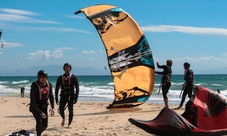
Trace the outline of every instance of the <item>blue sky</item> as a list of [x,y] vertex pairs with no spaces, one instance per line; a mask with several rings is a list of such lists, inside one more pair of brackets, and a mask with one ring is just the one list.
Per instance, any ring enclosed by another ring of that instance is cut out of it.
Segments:
[[173,60],[173,73],[183,72],[183,63],[187,61],[191,64],[191,68],[195,70],[208,70],[223,67],[227,67],[227,11],[226,9],[227,1],[223,0],[216,1],[212,0],[164,0],[160,1],[150,0],[110,0],[64,0],[1,0],[0,9],[0,29],[4,30],[1,38],[2,42],[6,42],[4,50],[0,50],[0,70],[8,70],[21,69],[36,66],[63,65],[66,61],[77,67],[84,67],[91,66],[98,69],[103,69],[107,64],[107,59],[104,47],[99,36],[94,27],[83,13],[74,16],[74,12],[86,7],[98,4],[110,4],[120,7],[131,15],[142,29],[151,47],[153,53],[154,61],[164,65],[167,58]]

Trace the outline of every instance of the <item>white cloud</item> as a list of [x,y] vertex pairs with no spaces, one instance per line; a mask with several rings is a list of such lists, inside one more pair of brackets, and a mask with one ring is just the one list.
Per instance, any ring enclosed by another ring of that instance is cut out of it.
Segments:
[[19,47],[23,46],[23,45],[19,43],[5,42],[4,47],[4,48],[8,48]]
[[54,27],[23,27],[22,29],[30,30],[34,30],[47,31],[63,32],[75,32],[84,33],[91,34],[91,32],[77,29],[70,28],[66,28]]
[[0,55],[4,54],[2,53],[4,52],[0,52]]
[[25,28],[35,30],[48,31],[63,32],[75,32],[86,33],[91,34],[91,32],[77,29],[70,28],[66,28],[52,27],[27,27]]
[[43,51],[41,50],[39,50],[33,53],[29,53],[28,59],[31,60],[42,59],[43,53]]
[[51,59],[58,59],[63,57],[62,51],[60,50],[56,50],[52,52],[51,52],[47,50],[48,51],[39,50],[33,53],[29,53],[28,59],[31,60],[44,59],[48,59],[46,60]]
[[86,17],[85,16],[73,15],[65,15],[65,17],[72,18],[82,19],[86,19]]
[[222,59],[212,56],[203,56],[199,58],[199,60],[204,61],[214,61],[212,60],[216,61],[220,61]]
[[63,57],[62,51],[60,50],[56,50],[52,52],[51,57],[51,58],[58,59]]
[[103,52],[101,49],[97,51],[100,53],[104,53]]
[[4,8],[0,8],[0,11],[8,13],[15,14],[28,15],[39,15],[37,13],[29,11],[23,10],[14,9]]
[[69,47],[62,47],[58,48],[55,49],[59,50],[75,50],[75,48]]
[[54,21],[44,20],[40,20],[25,16],[21,15],[9,14],[0,14],[0,21],[14,22],[18,22],[31,23],[38,23],[53,24],[62,24],[62,23]]
[[92,50],[88,51],[84,51],[81,53],[86,54],[94,54],[96,52]]
[[166,25],[154,25],[150,26],[142,27],[140,28],[144,31],[151,32],[177,32],[191,34],[198,34],[205,35],[203,34],[218,35],[222,35],[227,36],[227,29],[221,28],[207,28],[209,27],[205,28],[198,27],[186,26],[182,26]]
[[50,52],[51,51],[43,51],[43,56],[44,54],[45,59],[49,59],[51,57]]
[[[94,34],[91,32],[82,30],[70,28],[54,27],[31,27],[21,26],[9,24],[3,23],[0,22],[0,26],[2,26],[3,28],[3,26],[8,28],[9,29],[17,30],[22,31],[26,31],[24,30],[29,31],[37,30],[40,31],[49,31],[54,32],[52,31],[57,32],[74,32],[79,33]],[[1,18],[0,20],[1,22]]]
[[213,61],[220,61],[223,59],[212,56],[209,56],[203,55],[205,56],[195,57],[188,57],[188,56],[184,58],[176,59],[177,60],[185,61],[194,62],[198,62]]
[[224,54],[223,55],[223,56],[227,56],[227,53],[226,53]]
[[[10,24],[7,22],[20,23],[31,23],[48,24],[63,24],[60,22],[48,20],[43,20],[37,19],[30,17],[31,16],[38,15],[39,15],[38,13],[22,10],[14,9],[0,8],[0,25],[3,27],[8,27],[9,29],[18,30],[25,30],[29,31],[33,30],[46,31],[65,32],[76,32],[83,33],[92,34],[91,32],[77,29],[70,28],[52,27],[33,27],[21,26]],[[66,17],[70,17],[72,16],[68,16]],[[75,17],[78,18],[78,17],[79,16]]]
[[17,22],[32,23],[36,23],[53,24],[62,24],[62,23],[54,21],[47,20],[43,20],[35,19],[31,17],[27,16],[29,15],[33,15],[31,16],[38,15],[37,13],[23,10],[14,9],[0,8],[0,10],[1,12],[5,12],[6,13],[0,13],[0,21],[11,22],[15,22],[13,23]]

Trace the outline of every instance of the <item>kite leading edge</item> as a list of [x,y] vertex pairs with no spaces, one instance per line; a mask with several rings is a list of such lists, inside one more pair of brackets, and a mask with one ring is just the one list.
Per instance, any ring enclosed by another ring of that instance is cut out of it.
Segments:
[[185,107],[185,111],[181,115],[171,109],[164,107],[157,116],[156,118],[149,120],[142,120],[131,118],[128,119],[129,122],[141,129],[151,134],[159,135],[164,136],[222,136],[227,135],[227,97],[221,95],[214,91],[209,89],[202,86],[194,86],[193,91],[194,93],[190,99],[187,103]]
[[142,31],[138,25],[130,15],[120,8],[115,6],[109,5],[95,5],[80,10],[75,13],[76,14],[83,12],[95,27],[105,47],[109,66],[114,83],[114,95],[115,97],[113,103],[106,107],[109,108],[127,108],[137,106],[142,104],[147,101],[152,93],[154,85],[155,78],[154,67],[154,63],[151,49],[145,36]]

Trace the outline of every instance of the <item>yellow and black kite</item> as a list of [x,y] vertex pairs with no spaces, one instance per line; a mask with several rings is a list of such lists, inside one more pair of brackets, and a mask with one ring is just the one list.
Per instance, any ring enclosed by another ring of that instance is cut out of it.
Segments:
[[76,14],[83,12],[96,28],[102,40],[106,50],[108,61],[109,67],[113,78],[114,84],[114,91],[115,97],[113,103],[106,108],[125,108],[137,106],[142,104],[148,100],[153,90],[155,78],[154,67],[154,63],[151,49],[145,36],[138,25],[130,15],[120,8],[115,6],[109,5],[95,5],[80,10],[75,13]]

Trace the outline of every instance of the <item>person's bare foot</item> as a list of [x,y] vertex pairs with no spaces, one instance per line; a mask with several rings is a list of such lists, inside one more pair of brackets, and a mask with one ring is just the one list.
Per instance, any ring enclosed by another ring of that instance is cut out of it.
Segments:
[[182,108],[182,106],[179,106],[173,109],[174,110],[178,110]]
[[64,126],[65,124],[65,119],[63,119],[61,125]]

